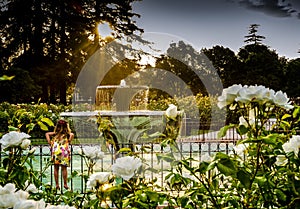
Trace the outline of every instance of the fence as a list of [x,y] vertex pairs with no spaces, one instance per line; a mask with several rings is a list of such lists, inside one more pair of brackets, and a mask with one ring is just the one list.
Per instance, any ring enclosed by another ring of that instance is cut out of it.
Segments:
[[[234,145],[239,138],[239,136],[234,129],[229,129],[226,136],[221,139],[217,138],[217,131],[202,132],[202,134],[190,136],[186,136],[178,139],[179,153],[173,153],[178,158],[182,157],[189,158],[201,161],[202,156],[207,153],[211,155],[214,153],[219,152],[229,153],[232,149]],[[158,143],[146,143],[144,144],[135,144],[135,153],[139,156],[144,159],[148,167],[152,168],[154,169],[145,169],[145,177],[151,179],[157,178],[159,183],[163,188],[166,169],[170,168],[170,164],[162,161],[158,161],[156,154],[170,153],[170,147],[163,147]],[[36,140],[32,140],[32,147],[36,148],[34,161],[32,161],[34,170],[44,174],[39,179],[44,183],[48,183],[54,186],[53,166],[49,164],[50,156],[50,148],[48,144],[45,144],[45,138],[41,141]],[[71,162],[68,171],[69,175],[75,172],[81,174],[87,172],[87,167],[82,156],[79,154],[79,150],[86,146],[100,146],[99,138],[88,138],[75,140],[71,147]],[[94,169],[95,172],[111,171],[111,166],[114,162],[114,153],[109,151],[114,149],[107,149],[104,154],[104,158],[98,161]],[[84,192],[85,186],[85,180],[83,175],[76,175],[75,177],[71,178],[69,182],[70,188],[74,191]],[[5,152],[1,152],[0,161],[0,168],[2,165],[2,161],[5,156]],[[273,125],[272,121],[267,125]],[[63,182],[61,178],[59,182]],[[1,146],[0,149],[2,151]]]
[[[163,180],[165,176],[166,169],[169,169],[169,164],[162,161],[159,162],[156,156],[157,153],[161,154],[171,152],[169,147],[162,148],[158,143],[148,143],[146,144],[139,144],[135,146],[136,154],[145,160],[147,167],[151,167],[152,169],[145,171],[145,177],[151,179],[157,178],[159,186],[163,186]],[[207,153],[212,154],[216,152],[222,152],[229,153],[234,145],[234,141],[214,141],[183,142],[183,141],[178,143],[182,155],[186,158],[192,158],[200,161],[203,154]],[[50,156],[50,149],[49,145],[43,144],[33,145],[31,146],[36,148],[34,161],[32,161],[34,170],[43,174],[40,178],[43,183],[55,186],[53,172],[53,166],[49,164]],[[97,144],[71,144],[71,161],[70,166],[68,169],[69,177],[74,171],[79,174],[87,172],[87,167],[82,156],[77,152],[85,146],[100,146]],[[114,153],[106,151],[103,159],[102,159],[97,162],[94,169],[95,172],[102,171],[111,171],[111,166],[114,161]],[[69,180],[69,187],[74,191],[84,192],[85,182],[83,175],[77,175]],[[0,161],[0,163],[5,156],[2,152]],[[175,156],[179,157],[181,153],[174,153]],[[62,183],[62,179],[60,179],[61,185]],[[153,171],[154,168],[157,171]],[[63,188],[62,184],[60,188]]]

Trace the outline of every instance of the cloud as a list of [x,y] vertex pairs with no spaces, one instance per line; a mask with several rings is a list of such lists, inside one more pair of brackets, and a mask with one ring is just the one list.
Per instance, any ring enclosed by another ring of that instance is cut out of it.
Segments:
[[245,8],[257,11],[262,12],[268,15],[278,17],[287,17],[296,16],[300,19],[300,4],[298,0],[238,0],[238,3]]

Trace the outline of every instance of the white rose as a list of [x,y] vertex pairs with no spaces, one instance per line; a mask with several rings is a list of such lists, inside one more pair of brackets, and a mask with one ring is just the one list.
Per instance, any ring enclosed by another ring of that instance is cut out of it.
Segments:
[[259,90],[257,93],[257,95],[255,99],[255,101],[257,101],[261,104],[263,104],[267,102],[273,101],[275,93],[275,91],[271,89],[263,87],[264,86],[258,86]]
[[13,195],[15,194],[3,194],[1,195],[0,196],[0,208],[13,208],[13,207],[17,200],[15,196]]
[[298,135],[293,135],[291,139],[282,145],[283,149],[286,153],[293,152],[294,152],[294,153],[297,157],[298,155],[300,144],[300,136]]
[[16,131],[12,131],[6,134],[1,138],[0,143],[2,144],[3,148],[6,148],[12,146],[18,146],[22,143],[23,139],[31,138],[29,137],[31,136],[27,134],[22,132],[22,133]]
[[254,88],[252,88],[245,86],[239,91],[239,95],[236,97],[235,101],[246,104],[253,100],[256,96],[256,89]]
[[112,170],[115,175],[118,176],[122,177],[124,180],[128,180],[133,177],[133,176],[138,168],[142,166],[142,162],[140,158],[136,158],[132,156],[126,156],[124,157],[118,158],[115,163],[115,164],[112,165]]
[[238,144],[237,146],[233,147],[233,149],[236,155],[237,155],[241,158],[245,158],[244,157],[247,150],[248,144],[247,145],[245,144]]
[[14,184],[10,183],[9,183],[4,186],[5,187],[0,186],[0,195],[5,194],[7,194],[14,193],[16,189]]
[[94,147],[92,147],[88,146],[90,147],[85,147],[82,149],[84,154],[89,158],[93,159],[96,158],[97,154],[96,153],[96,148]]
[[233,85],[227,88],[223,89],[222,94],[222,95],[218,97],[218,102],[217,104],[220,109],[221,109],[226,106],[234,102],[239,93],[239,91],[243,88],[241,84],[238,85],[236,84]]
[[24,139],[21,144],[20,147],[23,149],[27,149],[31,143],[31,140],[27,139]]
[[75,207],[66,205],[62,206],[62,205],[53,206],[55,205],[49,205],[44,209],[77,209]]
[[101,151],[99,147],[95,147],[87,146],[88,147],[84,147],[82,150],[83,153],[89,158],[94,160],[96,159],[100,159],[104,158],[104,153]]
[[38,190],[34,184],[30,184],[26,189],[27,192],[34,193],[38,193]]
[[95,173],[90,176],[87,184],[88,188],[91,188],[95,187],[100,184],[100,185],[103,184],[107,183],[109,180],[110,173],[108,172],[99,172]]
[[170,104],[167,110],[166,111],[166,116],[170,118],[176,118],[177,114],[178,116],[177,106],[173,105],[175,104]]
[[274,163],[278,166],[283,166],[287,164],[288,160],[285,155],[278,155],[276,158],[276,162]]
[[42,200],[38,201],[32,200],[22,200],[24,201],[17,202],[14,207],[13,209],[45,209],[46,203]]
[[274,101],[274,103],[280,107],[287,109],[287,110],[292,109],[295,107],[292,105],[290,105],[289,98],[288,99],[287,94],[282,92],[283,91],[279,91],[275,93],[273,101]]
[[287,153],[290,152],[294,152],[297,157],[298,155],[300,144],[300,136],[298,135],[293,135],[291,139],[282,145],[283,150]]
[[97,159],[103,159],[104,157],[104,152],[103,152],[98,149],[97,154],[96,152]]
[[226,96],[224,95],[222,95],[218,97],[218,101],[217,106],[221,109],[227,106],[229,103],[227,103]]
[[291,152],[295,152],[297,150],[295,150],[293,145],[288,141],[289,142],[284,143],[282,146],[284,151],[287,153]]
[[50,205],[51,204],[47,205],[46,209],[58,209],[58,206]]
[[29,196],[29,193],[27,191],[19,190],[14,194],[14,195],[18,201],[26,200]]

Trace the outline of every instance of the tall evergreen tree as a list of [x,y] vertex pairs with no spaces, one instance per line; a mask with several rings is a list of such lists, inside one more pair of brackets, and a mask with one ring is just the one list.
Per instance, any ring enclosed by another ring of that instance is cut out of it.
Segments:
[[262,40],[266,39],[265,38],[264,36],[260,35],[257,34],[258,30],[259,24],[251,24],[249,28],[249,34],[243,37],[245,38],[244,42],[248,44],[252,44],[256,45],[261,44]]
[[263,44],[262,40],[266,38],[257,34],[258,24],[252,24],[250,27],[249,34],[246,38],[245,42],[248,44],[241,48],[238,53],[238,57],[242,64],[241,67],[243,72],[244,78],[242,84],[253,85],[264,85],[273,89],[278,90],[282,89],[284,85],[284,70],[283,72],[284,65],[280,60],[277,53],[273,50],[269,49],[269,47]]

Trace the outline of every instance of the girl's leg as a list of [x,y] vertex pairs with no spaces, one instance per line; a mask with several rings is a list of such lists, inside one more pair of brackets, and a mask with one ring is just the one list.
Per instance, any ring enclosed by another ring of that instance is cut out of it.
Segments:
[[54,165],[54,177],[56,185],[56,189],[60,189],[58,178],[59,169],[59,165],[55,164]]
[[64,187],[65,189],[69,189],[68,185],[67,184],[67,166],[62,166],[64,165],[61,166],[62,170],[62,174],[64,183]]

